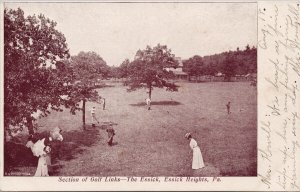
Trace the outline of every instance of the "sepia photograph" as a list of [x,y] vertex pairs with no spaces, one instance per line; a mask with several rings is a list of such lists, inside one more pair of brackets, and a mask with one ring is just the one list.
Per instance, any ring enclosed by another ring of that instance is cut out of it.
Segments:
[[3,177],[34,177],[55,176],[140,177],[146,181],[157,177],[186,177],[192,180],[201,177],[257,177],[257,160],[258,156],[257,139],[257,42],[258,35],[257,3],[223,2],[192,2],[188,3],[178,2],[87,2],[5,2],[3,10],[4,51],[3,118]]

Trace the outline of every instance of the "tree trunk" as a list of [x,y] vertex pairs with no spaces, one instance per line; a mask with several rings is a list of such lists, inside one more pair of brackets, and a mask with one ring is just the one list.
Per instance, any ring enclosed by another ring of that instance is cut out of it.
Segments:
[[84,98],[83,100],[82,113],[83,117],[82,115],[83,127],[85,130],[85,124],[86,126],[85,119],[85,107],[86,101]]
[[149,99],[151,100],[152,89],[152,85],[150,83],[149,88]]
[[28,127],[29,135],[33,135],[34,134],[34,130],[33,121],[32,123],[33,119],[31,116],[27,116],[29,117],[26,117],[26,122],[27,120],[26,126]]

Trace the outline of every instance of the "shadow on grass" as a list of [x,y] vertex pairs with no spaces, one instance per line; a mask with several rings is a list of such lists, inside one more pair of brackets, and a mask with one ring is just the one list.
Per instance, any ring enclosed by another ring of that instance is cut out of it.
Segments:
[[115,87],[115,85],[107,84],[101,84],[99,85],[95,85],[94,88],[97,89],[102,88],[106,88]]
[[[176,101],[154,101],[150,103],[152,104],[150,105],[172,105],[170,106],[175,105],[181,105],[181,103]],[[136,104],[131,104],[129,105],[137,107],[146,106],[146,103],[144,102],[140,102]]]
[[100,138],[99,129],[96,127],[86,126],[86,130],[78,130],[62,133],[62,134],[64,138],[63,142],[61,142],[57,141],[53,142],[51,155],[52,163],[52,167],[50,175],[58,175],[59,171],[62,167],[63,166],[57,163],[59,161],[68,161],[75,158],[77,154],[81,154],[83,153],[85,149],[83,148],[93,146]]
[[102,130],[105,130],[109,127],[115,126],[119,124],[113,122],[109,121],[110,122],[102,122],[101,125],[95,126],[98,127]]
[[7,176],[11,175],[14,176],[10,173],[17,171],[19,166],[20,167],[29,167],[36,166],[38,162],[38,158],[34,156],[33,155],[31,149],[28,148],[24,145],[19,143],[9,142],[5,142],[4,145],[4,175]]
[[118,142],[111,142],[113,143],[110,145],[108,146],[112,147],[118,145]]
[[[84,150],[84,147],[89,147],[96,143],[100,138],[99,127],[86,126],[87,130],[77,130],[66,132],[62,132],[64,140],[62,142],[56,141],[51,142],[51,160],[52,166],[49,167],[49,175],[58,175],[59,171],[62,166],[57,162],[62,161],[68,161],[75,158],[77,154],[82,154]],[[24,167],[37,167],[38,158],[32,155],[32,151],[23,144],[12,142],[7,142],[4,146],[4,163],[5,175],[11,175],[11,173],[16,172]],[[38,134],[39,136],[50,135],[46,131]]]

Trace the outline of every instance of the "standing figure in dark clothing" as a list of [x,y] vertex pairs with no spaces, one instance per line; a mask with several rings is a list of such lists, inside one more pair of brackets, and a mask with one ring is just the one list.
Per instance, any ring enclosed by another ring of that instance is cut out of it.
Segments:
[[226,105],[227,109],[227,113],[230,114],[231,113],[230,110],[230,104],[232,103],[228,102]]
[[113,126],[109,126],[106,130],[108,134],[108,142],[107,142],[109,146],[112,146],[113,140],[114,134],[115,136],[115,130],[111,127]]
[[105,110],[105,98],[103,98],[103,110]]

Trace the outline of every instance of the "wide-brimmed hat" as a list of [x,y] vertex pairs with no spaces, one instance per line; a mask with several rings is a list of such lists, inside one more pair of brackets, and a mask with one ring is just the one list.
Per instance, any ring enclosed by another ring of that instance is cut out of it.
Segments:
[[185,138],[187,138],[192,135],[191,134],[190,132],[185,134]]
[[50,131],[50,135],[53,140],[56,140],[63,141],[63,136],[61,134],[62,130],[58,127],[55,127],[54,129]]

